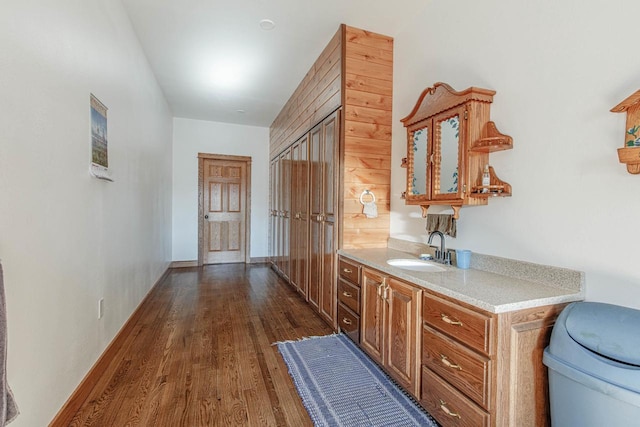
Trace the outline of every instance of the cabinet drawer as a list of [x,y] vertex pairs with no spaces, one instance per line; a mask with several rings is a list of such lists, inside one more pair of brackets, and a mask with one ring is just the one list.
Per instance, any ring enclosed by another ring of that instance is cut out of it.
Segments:
[[360,340],[360,320],[359,316],[353,313],[345,306],[341,303],[338,303],[338,324],[341,330],[355,342],[359,344]]
[[474,403],[441,379],[439,376],[423,366],[422,371],[422,397],[420,402],[429,413],[444,427],[454,426],[457,427],[488,427],[490,424],[490,415],[479,407]]
[[359,275],[360,269],[358,264],[343,258],[339,258],[339,273],[340,277],[345,279],[349,281],[355,285],[359,286]]
[[440,334],[427,326],[423,326],[422,364],[439,375],[445,380],[486,409],[489,409],[489,398],[491,367],[491,361],[468,349],[455,341]]
[[491,345],[493,326],[494,321],[492,317],[482,314],[429,294],[425,294],[423,304],[423,319],[425,323],[475,349],[488,355],[491,355]]
[[348,307],[356,314],[360,314],[360,288],[352,284],[341,279],[339,279],[338,284],[338,300],[342,303]]

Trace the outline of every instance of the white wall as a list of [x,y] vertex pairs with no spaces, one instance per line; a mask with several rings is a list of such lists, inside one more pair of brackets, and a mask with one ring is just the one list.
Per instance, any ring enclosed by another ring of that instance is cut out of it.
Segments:
[[[8,379],[22,413],[11,426],[43,426],[48,424],[168,265],[171,254],[171,115],[119,0],[68,1],[6,0],[0,2],[0,233],[0,257],[3,263],[8,316]],[[109,160],[115,182],[109,183],[89,177],[90,145],[90,121],[89,98],[91,91],[108,107]],[[97,320],[98,298],[104,298],[104,318]]]
[[268,128],[187,119],[175,118],[173,138],[173,261],[188,261],[197,260],[198,250],[198,153],[250,156],[252,160],[251,171],[251,228],[250,257],[255,258],[268,256],[268,235],[269,165],[269,132]]
[[406,156],[405,131],[399,120],[410,112],[422,90],[441,80],[460,90],[473,86],[497,90],[491,112],[499,130],[513,137],[515,149],[492,154],[490,159],[498,176],[513,185],[513,198],[491,199],[488,206],[462,208],[458,227],[458,239],[447,239],[450,247],[465,247],[478,252],[586,271],[587,298],[640,308],[640,272],[637,267],[639,232],[637,224],[640,213],[640,176],[630,175],[618,161],[616,151],[624,142],[625,115],[610,113],[610,109],[639,88],[640,57],[637,53],[637,28],[632,17],[640,15],[640,3],[627,0],[597,1],[454,0],[445,2],[431,1],[426,9],[408,13],[403,32],[395,36],[395,66],[391,234],[395,237],[416,241],[426,241],[425,224],[417,207],[405,206],[399,196],[405,186],[405,170],[399,167],[400,159]]

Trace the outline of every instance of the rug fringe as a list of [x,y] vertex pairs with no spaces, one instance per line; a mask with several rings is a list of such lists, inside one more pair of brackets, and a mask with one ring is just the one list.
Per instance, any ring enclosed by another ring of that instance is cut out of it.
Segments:
[[275,342],[271,344],[271,346],[275,346],[280,344],[291,343],[299,342],[314,339],[322,338],[339,335],[339,333],[334,333],[332,334],[324,335],[312,336],[304,337],[294,340],[288,340]]

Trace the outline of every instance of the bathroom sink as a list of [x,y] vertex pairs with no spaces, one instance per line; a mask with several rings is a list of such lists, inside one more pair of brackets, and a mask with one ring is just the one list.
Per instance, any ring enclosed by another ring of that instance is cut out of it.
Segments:
[[405,259],[391,259],[387,261],[387,264],[402,269],[414,271],[427,272],[440,272],[447,271],[442,267],[437,265],[430,262],[425,261],[418,259],[409,258]]

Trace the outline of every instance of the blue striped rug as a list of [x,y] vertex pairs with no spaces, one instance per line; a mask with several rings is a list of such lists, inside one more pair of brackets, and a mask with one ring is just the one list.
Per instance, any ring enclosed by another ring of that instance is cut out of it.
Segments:
[[343,334],[309,338],[299,341],[278,343],[278,348],[287,366],[304,404],[315,426],[343,426],[347,427],[382,426],[439,426],[436,422],[420,408],[396,385],[352,342]]

